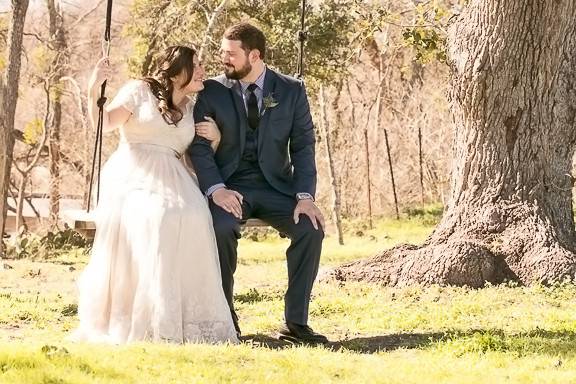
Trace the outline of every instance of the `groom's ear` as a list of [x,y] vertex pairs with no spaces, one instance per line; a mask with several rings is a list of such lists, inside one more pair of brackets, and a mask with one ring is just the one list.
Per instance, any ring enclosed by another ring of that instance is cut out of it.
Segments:
[[259,59],[261,59],[261,52],[257,49],[252,49],[249,54],[251,61],[255,61]]

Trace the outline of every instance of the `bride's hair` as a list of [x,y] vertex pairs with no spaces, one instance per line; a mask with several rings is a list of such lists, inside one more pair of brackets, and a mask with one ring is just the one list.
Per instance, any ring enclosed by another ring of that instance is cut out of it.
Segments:
[[182,119],[183,115],[182,111],[173,103],[172,96],[172,92],[174,88],[174,84],[171,79],[184,71],[187,77],[183,87],[186,87],[192,79],[194,68],[194,57],[196,53],[196,49],[186,46],[179,45],[167,47],[157,59],[151,76],[142,78],[149,86],[153,94],[159,101],[158,108],[164,120],[169,124],[175,125]]

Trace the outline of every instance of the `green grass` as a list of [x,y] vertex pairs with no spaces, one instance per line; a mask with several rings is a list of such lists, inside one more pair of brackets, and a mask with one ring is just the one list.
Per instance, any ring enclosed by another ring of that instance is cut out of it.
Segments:
[[[576,286],[568,284],[546,287],[490,286],[480,290],[464,288],[428,287],[393,288],[357,283],[320,282],[315,287],[310,317],[311,325],[328,336],[332,343],[325,347],[290,346],[274,339],[275,331],[281,324],[286,276],[284,253],[287,241],[270,235],[264,242],[241,241],[236,300],[245,339],[243,344],[235,346],[137,344],[126,346],[112,346],[75,344],[64,341],[67,332],[76,325],[74,280],[87,260],[78,255],[65,254],[47,262],[17,260],[8,262],[14,269],[0,271],[0,383],[202,383],[206,382],[241,383],[501,383],[576,383]],[[432,229],[434,217],[425,212],[399,222],[387,219],[379,220],[372,231],[357,222],[346,222],[345,246],[339,246],[334,235],[326,239],[321,270],[355,259],[371,256],[388,247],[403,242],[421,242]]]

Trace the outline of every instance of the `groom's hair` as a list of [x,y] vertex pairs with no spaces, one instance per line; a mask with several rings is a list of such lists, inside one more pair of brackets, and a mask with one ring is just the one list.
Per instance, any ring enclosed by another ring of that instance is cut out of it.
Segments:
[[266,51],[266,39],[264,33],[256,27],[246,22],[240,23],[229,27],[224,33],[224,38],[230,40],[240,41],[243,49],[248,52],[254,49],[259,50],[261,59],[264,60]]

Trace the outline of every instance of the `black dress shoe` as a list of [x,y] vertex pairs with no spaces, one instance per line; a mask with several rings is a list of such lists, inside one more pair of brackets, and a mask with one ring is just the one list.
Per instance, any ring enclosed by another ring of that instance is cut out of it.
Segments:
[[281,341],[282,340],[299,343],[320,344],[328,343],[328,340],[325,336],[315,332],[307,325],[302,325],[294,323],[287,322],[285,326],[280,329],[278,337]]

